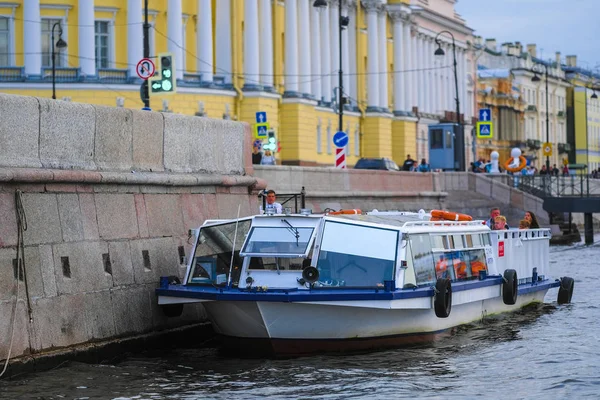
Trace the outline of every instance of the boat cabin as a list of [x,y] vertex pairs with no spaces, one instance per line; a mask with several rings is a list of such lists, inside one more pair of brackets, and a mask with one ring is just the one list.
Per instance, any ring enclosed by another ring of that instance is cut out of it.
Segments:
[[[261,215],[233,220],[208,220],[197,232],[197,238],[185,279],[185,285],[206,285],[214,287],[234,287],[251,290],[356,289],[374,288],[387,290],[404,289],[435,285],[437,278],[448,278],[452,281],[474,280],[501,274],[507,268],[515,268],[524,281],[532,279],[532,266],[539,266],[541,271],[548,260],[535,259],[541,252],[541,246],[548,246],[548,230],[507,231],[492,231],[480,221],[429,221],[418,213],[386,212],[372,212],[365,215]],[[307,282],[302,273],[309,266],[315,267],[318,273],[314,280]]]

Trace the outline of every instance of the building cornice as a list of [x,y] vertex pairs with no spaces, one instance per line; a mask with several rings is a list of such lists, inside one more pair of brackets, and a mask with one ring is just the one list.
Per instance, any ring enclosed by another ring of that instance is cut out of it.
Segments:
[[421,17],[430,21],[438,24],[455,32],[461,33],[465,35],[473,35],[474,30],[451,19],[447,17],[424,8],[419,6],[415,7],[413,5],[412,10],[413,15]]
[[244,97],[247,98],[267,98],[279,100],[281,97],[281,95],[277,93],[273,93],[262,91],[247,91],[245,92],[244,93]]

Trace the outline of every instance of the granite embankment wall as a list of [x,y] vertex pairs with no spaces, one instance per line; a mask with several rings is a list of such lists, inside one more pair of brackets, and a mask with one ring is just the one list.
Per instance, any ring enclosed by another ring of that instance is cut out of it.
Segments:
[[[187,306],[180,318],[165,319],[157,305],[154,291],[161,275],[182,275],[185,271],[182,259],[190,253],[189,229],[199,226],[206,218],[235,218],[239,205],[243,216],[258,210],[257,191],[266,185],[252,176],[250,128],[245,124],[210,119],[106,107],[0,94],[0,361],[7,357],[14,327],[12,357],[43,353],[49,350],[169,328],[201,321],[205,318],[202,306]],[[26,277],[16,274],[18,237],[26,217],[26,229],[23,233]],[[12,314],[18,289],[16,314]]]
[[281,193],[299,193],[303,186],[306,191],[306,205],[316,213],[328,207],[333,209],[350,208],[412,211],[438,209],[448,209],[470,214],[474,217],[484,219],[489,217],[489,208],[499,206],[513,224],[522,218],[525,210],[530,210],[538,215],[542,223],[548,223],[548,215],[542,208],[543,200],[481,174],[458,172],[426,173],[359,170],[348,169],[344,171],[331,168],[313,168],[286,166],[255,166],[255,175],[268,183],[269,187]]

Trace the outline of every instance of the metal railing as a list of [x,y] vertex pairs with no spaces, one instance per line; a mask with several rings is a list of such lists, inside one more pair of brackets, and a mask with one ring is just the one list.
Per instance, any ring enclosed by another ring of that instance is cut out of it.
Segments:
[[511,178],[516,182],[519,189],[539,197],[589,197],[600,196],[600,179],[595,179],[588,175],[580,174],[582,175],[558,176],[550,176],[546,175],[536,176],[520,176],[516,175]]
[[[306,193],[304,185],[300,193],[285,194],[277,193],[277,201],[281,204],[283,209],[291,208],[292,203],[294,206],[294,213],[299,214],[301,209],[305,208],[305,199]],[[267,190],[263,190],[258,195],[260,200],[262,197],[262,209],[266,211],[266,196]]]

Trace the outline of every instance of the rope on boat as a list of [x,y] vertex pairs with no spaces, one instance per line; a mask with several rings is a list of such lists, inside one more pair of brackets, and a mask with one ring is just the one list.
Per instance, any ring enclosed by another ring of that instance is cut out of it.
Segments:
[[27,228],[27,221],[22,202],[22,192],[18,189],[15,193],[15,203],[16,209],[18,230],[17,241],[16,269],[15,273],[16,293],[12,311],[12,318],[10,340],[7,357],[5,361],[4,366],[0,374],[0,378],[5,374],[10,360],[13,346],[16,321],[18,300],[20,293],[20,286],[19,279],[22,274],[25,285],[28,303],[28,310],[31,323],[32,319],[32,313],[29,299],[25,267],[23,235]]

